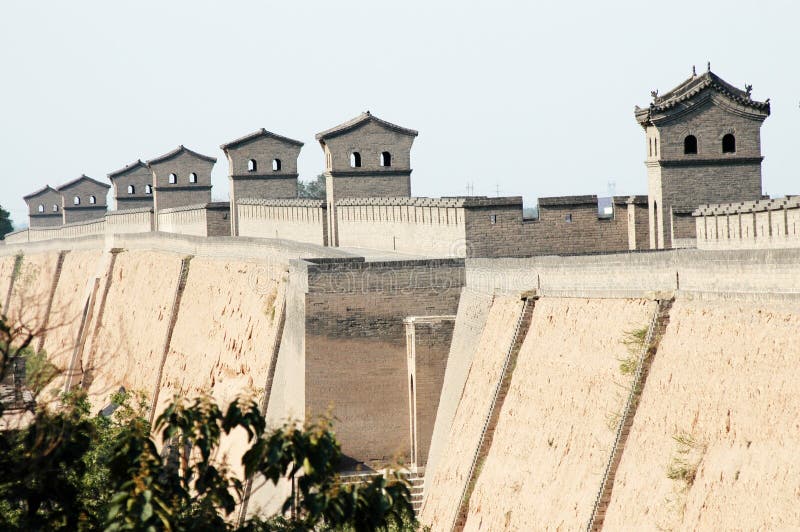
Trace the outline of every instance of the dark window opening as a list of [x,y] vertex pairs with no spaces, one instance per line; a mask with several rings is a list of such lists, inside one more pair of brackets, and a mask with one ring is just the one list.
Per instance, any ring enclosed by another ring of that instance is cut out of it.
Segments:
[[490,214],[490,223],[492,224],[496,224],[497,220],[497,216],[496,214],[492,214],[491,216]]
[[391,155],[389,152],[385,151],[381,153],[380,160],[380,166],[385,167],[390,167],[391,165]]
[[687,135],[684,140],[684,154],[698,154],[697,138],[693,135]]
[[53,204],[52,209],[53,212],[58,212],[59,208],[60,207],[56,204]]
[[80,203],[80,198],[77,196],[76,195],[73,199],[73,204],[75,205],[79,205]]
[[248,166],[247,168],[248,172],[255,172],[257,169],[257,164],[256,160],[252,159],[248,160]]
[[152,194],[152,187],[150,184],[146,184],[145,187],[145,193],[148,194]]
[[565,222],[570,223],[572,222],[572,215],[573,214],[569,213],[565,215]]
[[177,182],[177,177],[175,173],[171,173],[170,175],[169,173],[169,184],[176,184]]
[[272,170],[275,171],[280,171],[282,167],[281,162],[281,160],[276,158],[277,159],[273,159],[272,164]]
[[96,204],[96,197],[94,195],[90,195],[89,198],[89,203],[92,204]]
[[736,143],[735,138],[733,134],[726,134],[722,140],[722,149],[723,153],[736,153]]
[[135,192],[135,186],[133,185],[128,185],[127,189],[127,193],[130,194],[134,194]]
[[38,211],[39,213],[43,213],[45,209],[43,204],[39,204],[38,207]]
[[350,156],[350,166],[354,168],[362,167],[361,166],[361,156],[359,152],[352,152]]
[[189,182],[192,183],[197,183],[197,174],[192,172],[192,173],[189,174]]

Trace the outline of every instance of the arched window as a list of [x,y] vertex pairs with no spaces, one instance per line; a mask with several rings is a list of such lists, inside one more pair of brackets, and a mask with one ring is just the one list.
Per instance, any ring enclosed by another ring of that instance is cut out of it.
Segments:
[[684,140],[684,154],[698,154],[697,138],[693,135],[687,135]]
[[380,160],[380,166],[383,167],[390,167],[391,165],[391,156],[390,152],[386,151],[385,151],[381,153]]
[[248,160],[248,166],[247,168],[248,172],[255,172],[257,169],[257,164],[256,160],[252,159]]
[[89,203],[92,204],[96,204],[97,201],[95,196],[94,195],[90,195],[89,198]]
[[152,187],[150,184],[146,184],[145,187],[145,193],[148,194],[152,194]]
[[362,167],[361,166],[361,156],[359,152],[352,152],[350,156],[350,166],[354,168]]
[[134,194],[135,192],[135,186],[133,185],[128,185],[127,189],[127,193],[130,194]]
[[192,183],[197,183],[197,174],[193,172],[189,174],[189,182]]
[[39,213],[43,213],[45,209],[43,204],[39,204],[38,207],[38,211]]
[[59,210],[59,206],[57,204],[53,204],[52,207],[52,211],[54,212],[58,212]]
[[272,164],[272,170],[275,171],[280,171],[282,166],[281,165],[281,160],[276,158],[277,159],[273,159]]
[[177,182],[177,177],[175,173],[170,173],[169,176],[169,184],[176,184]]
[[74,196],[73,200],[73,204],[75,205],[79,205],[80,203],[80,198],[78,196]]
[[734,134],[726,134],[722,140],[722,149],[723,153],[736,153],[736,142]]

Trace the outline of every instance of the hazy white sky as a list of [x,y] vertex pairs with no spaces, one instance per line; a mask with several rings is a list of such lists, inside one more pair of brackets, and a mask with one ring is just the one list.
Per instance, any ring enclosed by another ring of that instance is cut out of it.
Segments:
[[596,2],[446,1],[140,1],[134,2],[1,0],[0,19],[0,205],[11,210],[15,223],[27,222],[22,196],[47,184],[57,186],[84,173],[98,179],[132,161],[153,158],[181,144],[219,159],[214,171],[214,198],[227,198],[227,163],[218,145],[261,127],[306,142],[300,157],[300,178],[310,179],[323,169],[323,155],[313,135],[369,109],[379,117],[421,131],[412,152],[412,194],[430,196],[465,194],[467,182],[473,182],[475,194],[522,195],[531,206],[539,196],[607,193],[609,180],[616,181],[616,194],[646,193],[644,133],[633,118],[633,105],[647,106],[651,89],[667,90],[689,76],[694,63],[701,72],[709,59],[715,72],[738,87],[752,82],[756,99],[772,98],[772,115],[761,130],[766,194],[800,193],[795,162],[800,125],[800,70],[798,66],[800,5],[790,0],[644,2],[640,0]]

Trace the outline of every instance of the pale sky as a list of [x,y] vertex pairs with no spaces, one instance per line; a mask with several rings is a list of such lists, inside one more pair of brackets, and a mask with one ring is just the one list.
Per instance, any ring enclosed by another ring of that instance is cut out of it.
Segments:
[[800,131],[799,4],[789,0],[644,2],[640,0],[598,2],[444,1],[141,1],[134,2],[1,0],[0,13],[0,205],[10,210],[15,223],[28,223],[22,196],[47,184],[57,187],[83,173],[106,182],[106,174],[136,160],[153,158],[181,145],[218,158],[213,175],[213,198],[227,199],[227,163],[218,145],[262,127],[305,142],[299,161],[301,180],[320,174],[325,159],[313,135],[368,110],[379,117],[420,131],[412,152],[412,193],[417,196],[464,195],[469,181],[478,195],[523,195],[528,206],[541,196],[608,193],[608,182],[614,180],[616,194],[646,193],[644,133],[633,118],[633,105],[647,106],[653,88],[663,93],[688,77],[694,64],[701,73],[710,59],[713,71],[738,87],[752,82],[754,99],[771,98],[772,114],[761,129],[765,194],[800,193],[795,158]]

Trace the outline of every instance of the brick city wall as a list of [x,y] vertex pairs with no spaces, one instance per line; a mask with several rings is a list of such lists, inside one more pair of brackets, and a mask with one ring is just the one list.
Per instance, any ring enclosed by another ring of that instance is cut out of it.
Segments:
[[192,205],[170,209],[160,210],[157,215],[158,222],[157,226],[159,231],[199,236],[230,236],[229,205],[226,201],[199,205]]
[[[409,428],[406,341],[403,320],[409,316],[455,314],[463,281],[463,259],[440,259],[434,260],[377,263],[359,262],[328,262],[307,265],[308,290],[305,301],[305,407],[313,415],[324,414],[331,406],[337,420],[336,431],[345,455],[358,462],[407,460],[409,453]],[[446,357],[447,351],[445,347],[440,355]]]
[[325,202],[321,200],[293,199],[280,200],[276,199],[243,199],[238,204],[239,235],[252,237],[285,239],[322,245],[327,245],[327,219]]

